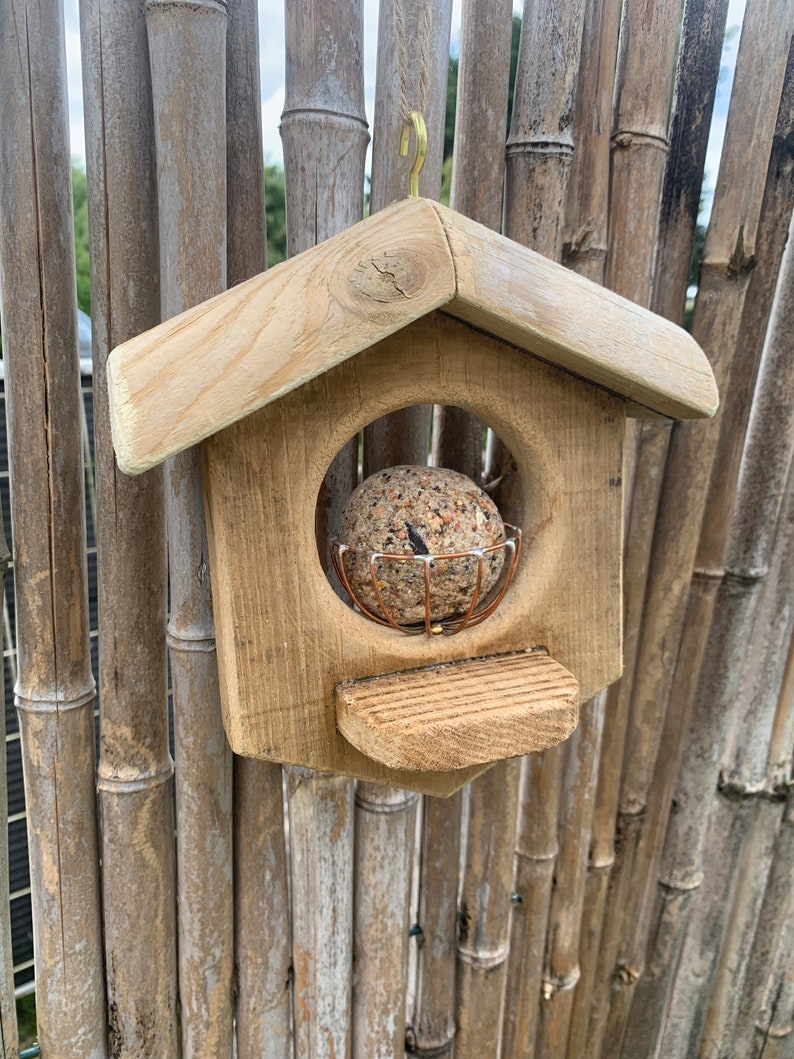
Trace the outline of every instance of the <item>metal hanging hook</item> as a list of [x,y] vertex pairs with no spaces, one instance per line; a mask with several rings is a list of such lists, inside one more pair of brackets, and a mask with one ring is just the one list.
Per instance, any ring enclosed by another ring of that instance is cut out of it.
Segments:
[[416,149],[412,166],[409,173],[409,197],[419,197],[419,174],[424,164],[427,153],[427,132],[425,122],[420,112],[414,110],[409,112],[408,117],[402,128],[399,150],[400,156],[407,156],[409,146],[411,127],[412,125],[415,133]]

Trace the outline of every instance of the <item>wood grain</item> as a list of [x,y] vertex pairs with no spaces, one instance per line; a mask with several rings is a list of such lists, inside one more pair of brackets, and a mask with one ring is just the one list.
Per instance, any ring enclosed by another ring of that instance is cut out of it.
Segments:
[[441,205],[418,199],[399,203],[319,246],[184,313],[116,349],[108,362],[114,439],[120,464],[128,473],[138,473],[275,400],[437,308],[657,413],[677,417],[710,416],[716,409],[717,395],[711,371],[702,350],[682,329]]
[[444,772],[544,750],[566,739],[576,727],[578,687],[571,674],[543,652],[531,652],[467,660],[340,684],[335,689],[337,725],[347,740],[368,756],[392,768],[434,772]]
[[[364,757],[337,734],[334,723],[333,687],[340,682],[439,663],[542,646],[575,675],[588,698],[620,673],[620,612],[622,406],[618,399],[439,313],[421,321],[209,440],[203,449],[215,612],[227,731],[235,751],[434,791],[455,789],[466,777],[392,772]],[[528,485],[521,520],[526,542],[513,584],[496,613],[480,625],[450,637],[409,637],[370,623],[344,606],[322,573],[313,533],[319,485],[334,454],[369,419],[416,400],[454,404],[481,414],[517,456],[520,476]]]

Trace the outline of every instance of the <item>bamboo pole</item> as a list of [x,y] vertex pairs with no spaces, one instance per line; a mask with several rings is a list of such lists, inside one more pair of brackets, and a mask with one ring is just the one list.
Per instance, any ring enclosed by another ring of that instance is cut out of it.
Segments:
[[[112,347],[159,322],[159,274],[151,93],[143,4],[120,6],[86,1],[81,12],[92,275],[92,327],[94,347],[94,423],[98,506],[100,707],[99,797],[102,820],[102,891],[107,986],[112,1054],[132,1056],[177,1048],[176,918],[173,795],[173,770],[168,741],[166,650],[163,631],[166,609],[165,515],[162,471],[131,479],[119,473],[112,450],[104,364]],[[130,946],[129,923],[139,923],[135,946]]]
[[418,795],[405,791],[382,788],[361,782],[356,793],[354,884],[354,915],[352,1033],[353,1055],[375,1059],[389,1059],[402,1054],[405,1046],[406,1005],[409,940],[408,925]]
[[[792,1034],[791,1016],[794,1011],[794,992],[790,983],[794,962],[791,957],[794,925],[794,821],[792,815],[793,801],[790,792],[777,838],[773,859],[746,974],[744,995],[741,999],[733,1045],[736,1059],[746,1059],[764,1054],[770,1037],[781,1024],[784,1031],[778,1041]],[[783,1018],[776,1019],[779,1010]],[[790,697],[787,708],[791,711]],[[773,1030],[773,1022],[779,1023]]]
[[[459,898],[455,993],[455,1052],[459,1057],[498,1054],[508,946],[513,852],[519,769],[518,761],[499,763],[471,784],[467,793],[465,851]],[[503,159],[508,100],[508,78],[512,28],[512,6],[505,0],[498,5],[471,0],[463,6],[452,177],[451,206],[498,231],[502,217]],[[436,435],[437,462],[479,481],[482,471],[482,423],[461,409],[439,408]],[[447,887],[456,884],[455,849],[450,848]],[[423,970],[428,974],[428,963],[422,951]]]
[[561,260],[564,210],[568,177],[573,151],[572,122],[585,9],[584,0],[577,0],[565,6],[532,3],[528,0],[524,7],[510,129],[506,149],[505,218],[506,233],[548,257]]
[[[556,260],[561,258],[563,238],[563,211],[573,150],[572,121],[585,6],[581,1],[563,8],[525,3],[515,84],[512,119],[506,149],[505,234]],[[564,750],[560,747],[524,759],[519,803],[514,886],[518,901],[512,918],[503,1048],[505,1056],[529,1055],[534,1047],[554,865],[558,849],[557,819]],[[520,484],[514,481],[499,495],[500,505],[507,518]],[[508,464],[504,454],[498,461],[501,467]]]
[[[701,884],[710,863],[707,842],[716,833],[727,809],[721,805],[709,810],[709,779],[712,790],[716,779],[716,764],[705,770],[702,763],[716,761],[735,711],[751,703],[761,743],[772,728],[770,693],[760,694],[767,681],[781,680],[781,662],[775,659],[775,647],[779,656],[779,624],[784,590],[790,590],[790,551],[784,554],[785,535],[777,541],[774,563],[768,574],[766,561],[754,569],[736,570],[729,556],[728,572],[721,586],[705,664],[698,690],[699,700],[703,688],[708,708],[701,706],[687,744],[688,753],[697,755],[698,769],[683,769],[677,789],[682,792],[682,805],[688,809],[689,799],[703,794],[697,820],[689,810],[672,819],[667,852],[672,884],[698,886],[697,907],[692,909],[673,992],[665,1040],[691,1040],[706,1017],[708,992],[717,970],[719,936],[714,936],[724,914],[717,887],[709,875],[707,887]],[[749,642],[758,646],[748,654],[748,663],[759,670],[748,688],[737,698],[740,674],[730,668],[729,659],[741,659]],[[742,778],[743,766],[733,766],[737,783],[725,788],[729,792],[735,787],[741,803],[755,800],[742,797],[749,784],[759,790],[759,782]],[[737,507],[741,508],[756,493],[753,485],[740,491]],[[751,879],[759,886],[762,864],[749,861],[754,869]],[[726,995],[729,1014],[732,985],[717,986]],[[790,635],[790,625],[783,634],[786,652]],[[737,955],[736,975],[741,975],[741,961]],[[761,586],[765,586],[761,602],[757,603]],[[724,1006],[718,996],[717,1007]]]
[[[785,808],[779,791],[770,782],[773,730],[778,719],[794,712],[790,679],[791,648],[794,623],[789,604],[794,586],[794,576],[791,572],[794,541],[791,476],[774,547],[777,553],[765,585],[745,663],[740,704],[735,716],[729,747],[721,768],[716,819],[739,815],[744,808],[749,819],[741,859],[732,871],[738,878],[733,904],[725,923],[725,938],[715,961],[716,972],[699,1053],[704,1057],[732,1054],[738,1036],[751,1027],[757,1013],[752,1009],[742,1026],[744,996],[758,984],[750,975],[753,952],[768,889],[783,897],[774,878],[775,860],[786,847],[778,842],[778,828],[785,825]],[[780,287],[791,297],[791,269],[782,271]],[[720,910],[708,887],[703,890],[710,904]],[[790,314],[790,306],[781,305],[778,317]],[[771,345],[777,345],[774,325],[770,332]],[[752,474],[753,459],[744,467]],[[749,736],[754,746],[744,745]],[[778,523],[776,509],[771,516]]]
[[520,771],[520,761],[510,760],[496,765],[469,786],[465,834],[465,855],[461,884],[457,948],[456,1027],[455,1054],[460,1057],[498,1055],[502,1029],[501,1024],[508,960],[512,891],[513,852]]
[[[734,754],[723,775],[716,806],[710,811],[705,796],[698,821],[684,819],[677,827],[679,865],[693,863],[708,873],[709,884],[700,888],[697,919],[690,924],[672,994],[666,1039],[697,1041],[702,1026],[704,1035],[703,1055],[713,1055],[733,1037],[737,1005],[736,988],[740,988],[763,889],[764,868],[771,856],[771,847],[763,857],[763,846],[774,841],[774,820],[780,806],[757,797],[764,789],[766,759],[740,746],[749,731],[742,715],[747,714],[753,739],[766,748],[769,742],[794,623],[786,603],[794,587],[791,552],[794,547],[794,500],[790,483],[769,566],[737,569],[730,554],[723,596],[730,594],[714,621],[704,677],[716,666],[728,667],[723,645],[733,648],[738,663],[746,649],[744,673],[704,684],[722,708],[715,718],[708,709],[700,714],[709,723],[696,726],[693,739],[700,758],[699,790],[708,779],[716,786],[716,770],[731,721],[735,723]],[[708,838],[713,842],[728,829],[746,842],[750,848],[725,943],[732,979],[725,979],[719,947],[726,906],[713,879],[715,872],[701,852]],[[737,509],[742,509],[758,495],[757,466],[753,461],[737,497]],[[724,639],[716,639],[727,620],[732,626]],[[738,542],[764,559],[747,538]],[[773,323],[770,329],[771,342],[781,337]],[[687,778],[687,795],[693,782]],[[715,762],[708,770],[703,762]],[[714,994],[708,1007],[713,982]]]
[[450,205],[456,210],[496,231],[500,230],[502,215],[502,197],[504,178],[504,148],[508,106],[510,54],[512,35],[512,4],[507,0],[489,3],[484,0],[465,0],[462,12]]
[[[661,856],[663,825],[674,790],[675,772],[666,763],[678,760],[694,703],[713,700],[713,691],[696,692],[698,673],[715,646],[701,633],[710,626],[719,580],[713,575],[720,572],[725,558],[713,553],[707,564],[697,561],[703,576],[696,574],[686,617],[682,644],[654,776],[645,827],[645,849],[641,857],[643,877],[654,877]],[[639,911],[633,910],[634,935],[638,940],[633,953],[625,955],[634,967],[642,966],[644,937],[655,939],[648,955],[648,968],[638,988],[638,995],[631,1021],[638,1023],[629,1033],[638,1034],[643,1041],[659,1032],[678,951],[692,893],[699,885],[699,868],[692,873],[668,868],[667,882],[655,897],[647,887]],[[791,210],[791,161],[786,158],[787,129],[791,119],[789,97],[791,86],[790,77],[782,97],[777,128],[773,142],[758,238],[757,261],[736,347],[755,350],[758,327],[763,332],[769,300],[764,290],[776,273],[784,238],[779,230]],[[743,650],[743,630],[732,601],[738,590],[726,587],[720,622],[739,622],[730,636],[735,649]],[[736,682],[734,651],[723,642],[727,634],[724,623],[714,635],[724,661],[724,679]],[[719,519],[725,527],[731,526],[727,509],[707,518],[709,526]],[[694,755],[691,766],[696,776],[702,766]],[[671,818],[670,826],[675,834],[681,814]],[[749,597],[742,606],[751,615],[753,602]],[[745,508],[740,505],[735,510],[753,510],[752,501]],[[727,689],[725,701],[731,702],[733,693]],[[751,532],[758,533],[760,524],[755,524]]]
[[[626,740],[626,766],[621,793],[622,827],[639,838],[639,831],[630,818],[642,819],[666,709],[659,706],[669,702],[673,670],[667,660],[677,652],[687,599],[688,577],[705,503],[708,478],[718,437],[718,428],[713,424],[698,432],[674,427],[649,570],[645,617],[633,684]],[[744,102],[754,110],[752,116],[741,112],[742,102],[737,103],[729,128],[707,242],[698,303],[693,326],[701,342],[710,350],[724,397],[730,359],[734,350],[748,283],[747,264],[735,259],[733,240],[745,238],[745,252],[755,236],[734,212],[726,213],[725,200],[733,196],[735,183],[742,180],[750,215],[758,215],[785,53],[777,55],[771,69],[779,75],[776,85]],[[738,65],[733,98],[741,102],[747,81],[766,47],[763,28],[771,11],[763,11],[745,23],[743,61]],[[756,147],[751,170],[745,164],[748,138]],[[686,648],[697,663],[697,653],[690,642]],[[637,980],[634,971],[625,975],[631,986]],[[614,903],[622,909],[626,902],[621,898]],[[620,936],[617,923],[611,937]],[[744,164],[743,177],[736,170]]]
[[[174,458],[167,468],[171,612],[168,630],[173,685],[176,775],[179,962],[182,1056],[230,1057],[232,1053],[232,762],[221,721],[205,527],[197,449]],[[226,221],[225,90],[226,5],[209,0],[197,3],[153,0],[145,8],[151,62],[157,158],[163,317],[167,318],[225,288],[226,281]]]
[[[286,94],[281,129],[284,150],[288,245],[290,256],[348,227],[362,217],[364,160],[368,137],[364,108],[362,57],[362,9],[359,0],[323,1],[309,6],[293,0],[286,4]],[[304,1057],[351,1054],[351,970],[353,939],[353,783],[347,779],[291,768],[287,769],[292,873],[292,930],[296,1053]],[[319,545],[326,556],[327,529],[337,524],[338,513],[355,484],[357,445],[348,445],[337,457],[325,481],[319,505]]]
[[351,1056],[351,995],[353,855],[353,784],[343,778],[326,776],[292,766],[287,771],[289,807],[292,893],[292,935],[294,985],[295,1053],[301,1057]]
[[447,1056],[453,1053],[455,1030],[456,939],[462,792],[447,799],[424,797],[419,866],[417,923],[420,929],[417,940],[415,994],[407,1037],[412,1055]]
[[[788,51],[794,8],[789,0],[749,3],[737,63],[732,103],[719,177],[705,247],[692,331],[708,351],[725,403],[731,400],[729,370],[736,343],[757,237],[757,228]],[[634,705],[627,735],[627,769],[622,798],[629,812],[642,807],[661,729],[659,703],[668,700],[673,670],[663,662],[678,646],[687,599],[688,577],[683,571],[692,571],[711,467],[719,436],[718,420],[694,430],[675,426],[665,476],[666,490],[655,537],[643,635],[632,698]],[[767,30],[770,23],[782,27],[771,50]],[[764,73],[762,92],[756,88],[761,69]],[[679,575],[671,580],[666,571],[676,571]]]
[[[408,195],[407,174],[413,158],[398,155],[401,131],[412,109],[422,113],[428,131],[428,152],[420,177],[420,194],[435,198],[440,192],[451,11],[449,0],[431,6],[412,0],[383,0],[380,4],[370,212]],[[359,783],[356,817],[357,865],[356,953],[387,945],[392,956],[379,962],[391,969],[382,986],[387,1004],[372,1004],[379,991],[374,973],[367,982],[357,970],[354,1000],[355,1053],[369,1054],[379,1026],[395,1017],[387,1008],[405,987],[406,974],[408,917],[415,831],[415,802],[403,793]],[[460,795],[448,800],[426,799],[423,821],[425,840],[434,848],[437,875],[426,876],[424,860],[419,885],[423,945],[417,955],[419,982],[408,1032],[419,1055],[440,1040],[443,1055],[454,1032],[454,942]],[[428,462],[431,406],[418,406],[400,410],[369,425],[364,432],[363,467],[365,476],[390,465]],[[383,876],[383,867],[376,867],[378,852],[385,842],[391,845],[397,870],[390,887],[358,909],[364,880]],[[402,1035],[399,1025],[395,1035],[381,1040],[377,1054],[397,1054],[388,1050]],[[378,918],[389,925],[388,934],[378,942]],[[425,968],[431,953],[440,953],[439,963]],[[406,1011],[402,999],[395,1012],[398,1020]],[[400,915],[396,916],[387,908],[392,902]]]
[[575,271],[602,285],[605,280],[608,240],[610,150],[612,109],[621,3],[617,0],[589,0],[585,8],[580,65],[575,102],[573,126],[576,142],[568,184],[565,214],[563,262]]
[[559,821],[560,843],[549,915],[549,930],[535,1055],[539,1058],[555,1059],[567,1052],[574,995],[580,976],[580,928],[585,897],[586,872],[606,696],[603,692],[585,706],[583,719],[567,745]]
[[[238,757],[234,762],[234,895],[235,1037],[238,1056],[284,1059],[292,1055],[291,1022],[291,940],[289,930],[289,902],[283,804],[282,768],[277,764]],[[259,69],[257,5],[249,0],[231,0],[228,7],[226,59],[227,272],[229,287],[264,270],[266,263],[266,239]]]
[[[18,1053],[19,1041],[14,991],[14,978],[10,907],[7,769],[5,707],[0,718],[0,1059],[15,1059]],[[10,556],[3,525],[0,519],[0,590],[2,592],[9,564]]]
[[[668,100],[673,87],[675,49],[682,4],[655,5],[651,10],[631,2],[624,7],[619,46],[612,141],[607,286],[647,307],[651,302],[660,194],[668,162]],[[615,852],[615,824],[622,763],[644,596],[651,535],[658,505],[660,473],[667,441],[666,430],[645,425],[628,433],[624,472],[627,506],[627,535],[624,568],[624,671],[621,680],[608,693],[593,829],[593,861],[609,879],[598,880],[599,900],[605,901],[587,1040],[597,1055],[603,1039],[619,933],[615,926],[623,910],[636,840],[636,829],[626,825]]]
[[17,0],[0,6],[0,125],[3,131],[0,174],[3,208],[0,212],[0,302],[6,375],[18,658],[16,693],[26,791],[38,999],[38,1036],[43,1052],[65,1058],[107,1055],[94,766],[94,682],[90,667],[80,398],[63,13],[59,3],[32,5]]
[[[501,228],[504,175],[504,147],[508,105],[510,56],[512,33],[512,5],[506,0],[494,4],[476,0],[466,0],[462,14],[450,204],[457,211],[497,231]],[[438,407],[433,430],[435,449],[445,454],[443,466],[472,468],[466,472],[478,482],[482,473],[482,444],[483,426],[477,418],[455,407]]]
[[[418,979],[412,1027],[418,1054],[455,1054],[460,1057],[497,1054],[501,1033],[501,1018],[508,950],[513,848],[520,764],[516,760],[499,763],[471,784],[467,790],[466,839],[462,879],[459,885],[462,793],[447,800],[425,798],[419,885],[419,920],[424,932],[418,955]],[[482,469],[482,424],[461,410],[440,409],[437,463],[479,480]],[[466,51],[461,51],[458,115],[469,110],[470,77],[464,66],[473,59],[473,44],[483,39],[471,31],[477,12],[467,12]],[[490,133],[496,145],[503,141],[507,107],[507,86],[505,81],[502,104],[493,106]],[[510,49],[511,13],[505,8],[502,40],[496,39],[491,46]],[[489,97],[482,82],[476,83],[478,100],[487,105]],[[466,194],[467,181],[458,177],[456,194]],[[491,186],[491,201],[499,202],[501,186]],[[466,133],[456,148],[465,159]],[[481,65],[490,57],[478,47],[477,60]],[[487,127],[479,126],[481,150]],[[477,194],[485,195],[489,189],[480,183]],[[489,65],[499,71],[496,55]]]
[[[381,0],[379,12],[375,110],[373,133],[370,213],[408,195],[408,174],[412,161],[411,150],[405,158],[398,154],[401,133],[411,111],[421,112],[427,128],[428,142],[427,156],[419,178],[419,195],[435,199],[440,196],[452,3],[448,0],[429,4],[416,0]],[[384,467],[402,464],[425,464],[429,451],[432,405],[397,410],[365,428],[364,477]]]
[[[570,827],[561,836],[561,852],[566,864],[552,892],[549,916],[549,937],[545,978],[557,977],[550,996],[544,996],[538,1033],[538,1049],[578,1058],[585,1053],[588,1014],[596,966],[601,919],[609,872],[614,856],[610,846],[601,862],[591,856],[591,831],[605,714],[605,696],[599,696],[582,710],[576,746],[592,754],[589,761],[573,748],[568,752],[563,780],[563,807],[579,806],[562,817]],[[603,285],[607,262],[611,120],[621,3],[616,0],[593,0],[586,5],[574,117],[576,143],[567,192],[563,259],[572,269]]]

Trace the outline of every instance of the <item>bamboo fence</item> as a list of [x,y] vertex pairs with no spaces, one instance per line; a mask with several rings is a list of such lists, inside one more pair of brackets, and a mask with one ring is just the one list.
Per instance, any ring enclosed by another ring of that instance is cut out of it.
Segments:
[[[725,133],[690,325],[720,380],[721,412],[713,423],[644,422],[625,436],[624,676],[583,706],[579,730],[559,749],[498,764],[448,800],[231,756],[221,724],[207,549],[196,452],[135,480],[120,474],[112,454],[104,376],[107,353],[122,340],[266,268],[258,35],[276,44],[255,0],[80,0],[91,262],[99,577],[99,739],[90,658],[63,15],[58,1],[2,0],[0,11],[0,315],[7,390],[19,709],[30,847],[39,1048],[45,1059],[182,1055],[185,1059],[433,1056],[568,1059],[749,1059],[794,1056],[794,501],[793,0],[747,0]],[[570,0],[524,4],[509,129],[510,0],[463,0],[450,198],[452,207],[679,323],[683,320],[728,8],[727,0]],[[286,0],[283,141],[289,255],[297,254],[360,220],[366,210],[363,0]],[[373,212],[406,195],[408,164],[397,149],[412,110],[424,115],[430,140],[420,193],[440,196],[453,3],[380,0],[369,208]],[[508,520],[524,487],[502,442],[461,409],[411,406],[371,424],[336,456],[318,497],[316,531],[322,561],[343,504],[361,475],[398,462],[439,463],[489,481]],[[18,1056],[7,912],[0,922],[0,1056]]]

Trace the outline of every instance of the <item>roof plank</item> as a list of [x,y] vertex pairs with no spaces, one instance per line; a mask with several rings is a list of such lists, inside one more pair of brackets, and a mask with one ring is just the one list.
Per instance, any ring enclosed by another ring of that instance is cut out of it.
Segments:
[[120,468],[129,475],[141,472],[226,427],[437,308],[624,398],[629,412],[688,418],[712,415],[718,403],[714,379],[703,351],[684,330],[443,206],[422,198],[401,201],[306,252],[185,312],[116,348],[108,361],[108,381],[113,437]]

